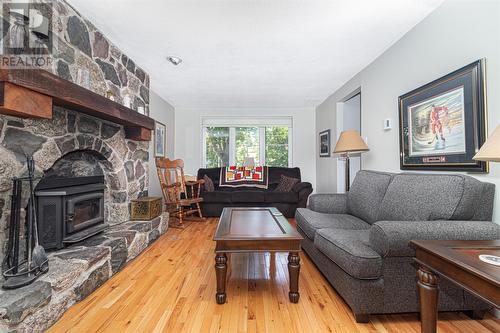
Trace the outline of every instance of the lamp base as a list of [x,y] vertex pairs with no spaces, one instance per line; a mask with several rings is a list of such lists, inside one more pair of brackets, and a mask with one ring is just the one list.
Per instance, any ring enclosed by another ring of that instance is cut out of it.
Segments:
[[349,155],[346,155],[345,160],[345,190],[347,193],[350,189],[350,160]]

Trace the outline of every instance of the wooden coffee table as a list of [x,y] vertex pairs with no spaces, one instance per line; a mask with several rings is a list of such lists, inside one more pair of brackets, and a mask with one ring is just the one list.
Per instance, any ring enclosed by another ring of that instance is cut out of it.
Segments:
[[226,301],[227,253],[272,252],[289,252],[288,259],[288,267],[290,283],[289,290],[289,300],[293,303],[297,303],[299,299],[298,283],[300,266],[300,242],[303,238],[288,222],[284,216],[274,207],[252,208],[242,208],[230,207],[223,210],[213,239],[216,243],[215,267],[217,282],[216,302],[223,305]]
[[[411,241],[410,245],[416,250],[415,261],[419,267],[417,272],[420,303],[421,331],[425,333],[435,333],[437,328],[438,292],[438,286],[439,276],[446,278],[493,306],[500,308],[500,267],[483,262],[479,258],[480,254],[500,256],[500,240],[486,241],[460,241],[427,240],[423,241]],[[482,313],[477,316],[482,318]]]

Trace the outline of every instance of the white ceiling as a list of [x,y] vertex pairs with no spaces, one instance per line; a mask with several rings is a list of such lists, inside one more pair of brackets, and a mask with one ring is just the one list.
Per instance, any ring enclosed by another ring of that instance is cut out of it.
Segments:
[[[79,11],[97,26],[113,42],[151,75],[152,89],[177,107],[195,108],[240,107],[301,107],[317,105],[378,56],[439,5],[444,0],[211,0],[67,0]],[[176,67],[164,60],[167,55],[177,55],[183,59],[182,64]]]

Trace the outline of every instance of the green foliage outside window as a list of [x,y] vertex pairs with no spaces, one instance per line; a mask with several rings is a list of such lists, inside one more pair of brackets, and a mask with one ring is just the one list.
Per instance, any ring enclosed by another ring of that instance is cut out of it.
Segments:
[[288,127],[277,127],[266,127],[265,133],[266,151],[266,165],[269,166],[284,167],[288,167],[288,156],[289,152],[288,137]]
[[215,167],[228,166],[229,162],[229,127],[207,127],[206,130],[206,167]]
[[235,159],[236,165],[243,165],[245,157],[253,157],[255,161],[256,165],[260,165],[259,160],[259,152],[260,148],[259,139],[259,128],[255,127],[238,127],[235,129],[236,137],[236,150]]
[[[280,126],[265,127],[265,136],[261,139],[265,139],[265,165],[269,166],[284,167],[288,167],[289,154],[288,127]],[[220,167],[229,165],[229,155],[230,127],[207,127],[205,136],[206,148],[205,146],[206,156],[206,167]],[[235,130],[235,165],[243,165],[245,157],[253,157],[257,165],[261,165],[259,160],[260,154],[260,131],[258,127],[237,127]]]

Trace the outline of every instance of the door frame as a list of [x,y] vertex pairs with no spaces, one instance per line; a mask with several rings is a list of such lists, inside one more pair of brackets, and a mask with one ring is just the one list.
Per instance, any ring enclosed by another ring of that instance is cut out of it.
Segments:
[[[344,112],[344,105],[346,102],[359,95],[360,97],[360,121],[359,125],[360,133],[362,133],[362,115],[361,111],[362,105],[362,96],[361,87],[359,87],[353,91],[340,100],[336,104],[336,142],[337,142],[340,136],[340,133],[344,130],[343,126]],[[336,158],[336,166],[337,172],[336,177],[337,183],[337,193],[345,193],[345,166],[345,162],[340,160],[341,159]],[[362,160],[360,157],[360,169],[362,169]],[[340,178],[343,181],[339,181]]]

